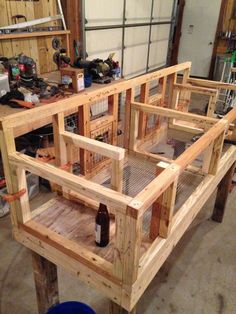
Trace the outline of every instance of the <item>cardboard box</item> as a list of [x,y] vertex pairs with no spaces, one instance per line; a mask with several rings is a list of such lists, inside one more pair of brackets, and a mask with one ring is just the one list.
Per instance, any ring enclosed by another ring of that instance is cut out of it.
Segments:
[[72,84],[73,89],[75,93],[79,93],[80,91],[84,90],[84,71],[83,69],[68,67],[64,68],[59,71],[61,72],[62,84],[69,83],[71,82]]

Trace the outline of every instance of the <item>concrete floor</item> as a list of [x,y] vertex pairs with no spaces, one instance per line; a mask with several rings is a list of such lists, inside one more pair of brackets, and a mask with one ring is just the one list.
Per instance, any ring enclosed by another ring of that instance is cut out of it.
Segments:
[[[229,198],[225,218],[222,224],[215,223],[209,219],[214,203],[214,196],[212,196],[192,225],[151,283],[138,304],[138,314],[168,314],[173,313],[190,314],[231,314],[236,313],[236,300],[235,296],[236,286],[236,221],[235,216],[236,188]],[[37,314],[36,299],[31,264],[31,259],[29,251],[12,239],[10,219],[9,216],[0,219],[0,314]],[[59,288],[61,301],[70,300],[77,300],[87,303],[99,314],[108,314],[108,300],[94,290],[89,288],[77,279],[60,269],[59,270]]]

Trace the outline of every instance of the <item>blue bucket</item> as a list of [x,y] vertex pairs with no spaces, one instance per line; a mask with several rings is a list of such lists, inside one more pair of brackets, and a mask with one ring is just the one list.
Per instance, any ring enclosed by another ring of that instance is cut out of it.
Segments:
[[68,301],[70,302],[66,302],[59,304],[52,308],[48,310],[49,311],[45,314],[96,314],[93,309],[92,309],[87,305],[83,303],[74,301]]

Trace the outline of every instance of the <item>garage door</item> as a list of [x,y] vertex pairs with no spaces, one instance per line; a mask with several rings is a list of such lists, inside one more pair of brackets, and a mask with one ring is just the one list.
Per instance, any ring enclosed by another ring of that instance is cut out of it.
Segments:
[[115,59],[119,61],[125,78],[130,78],[168,65],[168,53],[171,45],[175,20],[177,1],[173,0],[112,0],[82,0],[82,25],[81,25],[83,36],[83,53],[87,55],[87,59],[91,60],[95,58],[106,59],[111,52],[115,52]]

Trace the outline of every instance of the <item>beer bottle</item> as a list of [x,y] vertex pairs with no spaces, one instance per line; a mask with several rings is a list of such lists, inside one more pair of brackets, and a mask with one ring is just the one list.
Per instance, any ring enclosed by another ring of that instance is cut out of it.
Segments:
[[109,242],[109,237],[110,221],[109,212],[108,214],[107,206],[101,203],[100,203],[98,211],[96,217],[95,224],[96,222],[95,229],[95,241],[97,246],[101,247],[105,247]]

